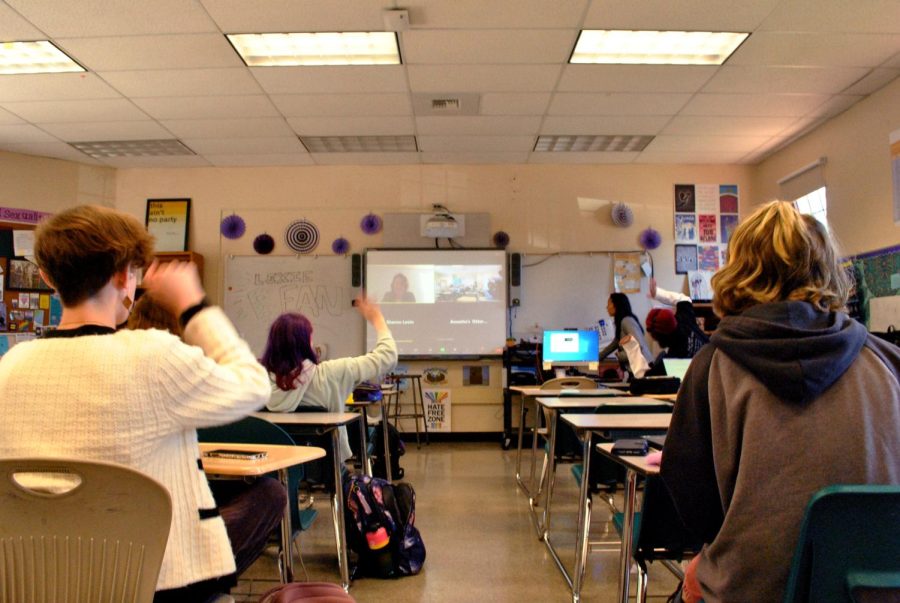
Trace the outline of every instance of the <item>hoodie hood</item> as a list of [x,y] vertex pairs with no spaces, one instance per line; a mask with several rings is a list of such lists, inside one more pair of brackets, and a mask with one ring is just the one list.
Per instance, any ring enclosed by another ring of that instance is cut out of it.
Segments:
[[757,305],[739,315],[722,318],[710,341],[733,360],[747,369],[783,402],[805,404],[815,399],[841,377],[858,355],[867,338],[867,331],[861,324],[840,312],[820,312],[807,302],[790,301]]

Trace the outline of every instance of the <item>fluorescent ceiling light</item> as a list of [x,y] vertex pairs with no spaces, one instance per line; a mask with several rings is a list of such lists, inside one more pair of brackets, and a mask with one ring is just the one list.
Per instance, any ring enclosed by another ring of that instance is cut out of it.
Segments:
[[747,37],[747,33],[663,31],[596,30],[582,30],[569,63],[631,64],[721,65]]
[[78,150],[94,158],[100,159],[122,157],[173,156],[192,155],[196,154],[180,141],[176,139],[163,139],[161,140],[140,140],[72,142],[68,143]]
[[0,74],[24,74],[74,72],[84,72],[84,69],[49,41],[32,41],[28,42],[0,42]]
[[311,33],[227,34],[228,39],[248,66],[359,65],[390,65],[401,64],[396,32],[322,32]]
[[653,140],[654,136],[648,135],[540,135],[537,140],[533,151],[538,152],[640,152]]
[[417,144],[415,136],[407,135],[382,135],[380,136],[299,136],[300,140],[310,153],[349,152],[418,152]]

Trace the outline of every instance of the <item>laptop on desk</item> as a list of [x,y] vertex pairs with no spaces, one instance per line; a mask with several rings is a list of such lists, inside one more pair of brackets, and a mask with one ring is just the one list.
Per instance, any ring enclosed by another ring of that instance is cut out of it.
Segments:
[[683,383],[684,379],[684,376],[692,360],[693,359],[671,358],[663,358],[663,363],[666,375],[669,376],[678,377]]

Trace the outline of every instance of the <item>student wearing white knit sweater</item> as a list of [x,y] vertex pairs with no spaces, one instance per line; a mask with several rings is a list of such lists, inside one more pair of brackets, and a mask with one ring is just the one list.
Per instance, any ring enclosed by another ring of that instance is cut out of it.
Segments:
[[162,482],[173,498],[173,520],[158,583],[156,601],[204,601],[234,584],[235,563],[226,531],[200,465],[196,428],[232,422],[263,406],[269,397],[268,377],[221,310],[207,305],[195,265],[179,263],[149,266],[142,285],[184,325],[184,342],[164,331],[115,330],[126,320],[134,297],[137,271],[147,265],[152,256],[153,240],[136,218],[105,208],[82,205],[57,214],[37,228],[34,253],[43,276],[59,293],[64,308],[58,330],[40,339],[17,345],[0,360],[0,411],[5,419],[0,426],[0,457],[46,456],[106,460],[128,465]]

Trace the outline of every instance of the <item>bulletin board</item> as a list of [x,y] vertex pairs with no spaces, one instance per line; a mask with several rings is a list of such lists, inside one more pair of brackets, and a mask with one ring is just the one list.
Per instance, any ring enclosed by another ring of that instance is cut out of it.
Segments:
[[271,323],[283,312],[299,312],[308,317],[313,326],[313,344],[324,347],[324,359],[359,355],[365,352],[365,339],[364,320],[351,305],[359,290],[351,286],[351,258],[347,256],[307,256],[228,256],[224,258],[224,310],[258,358],[262,353]]
[[[545,330],[572,328],[586,329],[597,328],[600,319],[605,319],[607,327],[607,337],[601,336],[601,340],[611,341],[614,327],[606,309],[609,294],[614,291],[614,266],[611,252],[590,252],[591,253],[545,255],[523,254],[522,267],[521,306],[510,309],[512,336],[517,339],[539,336]],[[628,294],[634,313],[641,318],[647,315],[651,306],[647,294],[648,278],[640,278],[641,293]]]

